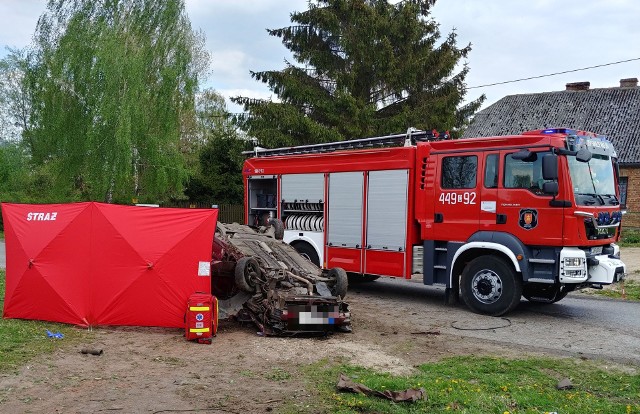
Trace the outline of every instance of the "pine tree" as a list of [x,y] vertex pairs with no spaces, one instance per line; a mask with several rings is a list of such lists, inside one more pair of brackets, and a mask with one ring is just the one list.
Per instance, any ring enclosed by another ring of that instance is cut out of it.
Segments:
[[242,105],[248,114],[239,118],[240,125],[251,136],[258,137],[261,146],[295,145],[397,133],[412,127],[422,129],[455,130],[461,128],[482,103],[484,96],[463,105],[466,89],[464,81],[469,69],[465,62],[457,73],[461,59],[466,58],[471,49],[470,44],[462,48],[457,47],[455,30],[441,41],[439,26],[430,16],[430,9],[435,0],[406,0],[392,5],[386,0],[316,0],[309,3],[308,11],[291,13],[292,26],[268,31],[270,35],[278,37],[292,53],[297,65],[287,62],[285,69],[251,73],[253,78],[266,84],[280,99],[275,101],[236,97],[231,100]]

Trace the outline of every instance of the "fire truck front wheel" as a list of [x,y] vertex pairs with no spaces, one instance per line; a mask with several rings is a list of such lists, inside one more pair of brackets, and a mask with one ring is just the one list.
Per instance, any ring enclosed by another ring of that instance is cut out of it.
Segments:
[[468,263],[463,271],[461,281],[461,295],[467,306],[474,312],[494,316],[500,316],[510,311],[518,305],[522,292],[522,281],[511,265],[501,258],[493,256],[480,256]]

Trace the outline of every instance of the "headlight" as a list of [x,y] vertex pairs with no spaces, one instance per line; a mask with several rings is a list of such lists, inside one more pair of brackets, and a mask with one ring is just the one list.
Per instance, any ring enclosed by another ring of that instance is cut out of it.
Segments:
[[583,265],[583,259],[578,257],[565,257],[564,260],[564,266],[567,267],[582,267]]

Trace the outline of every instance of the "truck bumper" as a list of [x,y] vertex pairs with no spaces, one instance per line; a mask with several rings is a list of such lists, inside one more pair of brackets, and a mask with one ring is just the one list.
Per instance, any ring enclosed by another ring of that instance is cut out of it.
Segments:
[[626,266],[620,259],[614,258],[607,255],[597,255],[591,260],[597,263],[588,267],[588,274],[587,283],[610,284],[618,282],[622,280],[626,277]]

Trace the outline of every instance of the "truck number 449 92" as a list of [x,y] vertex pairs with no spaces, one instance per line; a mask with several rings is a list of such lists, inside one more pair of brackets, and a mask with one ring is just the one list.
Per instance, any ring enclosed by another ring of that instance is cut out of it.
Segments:
[[454,193],[456,192],[444,192],[440,194],[439,199],[440,203],[445,204],[463,204],[467,205],[472,204],[476,204],[476,193],[474,192]]

